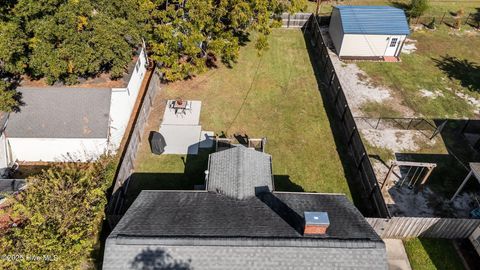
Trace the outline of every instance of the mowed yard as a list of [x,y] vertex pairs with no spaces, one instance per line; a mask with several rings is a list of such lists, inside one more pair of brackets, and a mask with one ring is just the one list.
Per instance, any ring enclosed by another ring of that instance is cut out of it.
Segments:
[[452,240],[442,239],[413,238],[404,240],[404,244],[411,266],[413,270],[461,270],[465,269],[458,254],[453,245]]
[[204,184],[204,171],[206,170],[209,151],[202,151],[197,155],[182,156],[176,155],[162,155],[158,156],[151,154],[146,138],[151,130],[158,131],[166,100],[180,97],[186,100],[201,100],[202,104],[200,123],[203,129],[230,136],[237,133],[246,134],[251,138],[267,137],[266,152],[272,155],[275,186],[276,190],[313,192],[344,193],[351,199],[351,196],[334,140],[333,136],[308,53],[303,35],[300,30],[289,30],[275,29],[269,38],[269,50],[260,55],[255,49],[253,40],[242,47],[239,60],[231,69],[222,65],[195,78],[166,85],[157,97],[140,150],[134,177],[129,189],[134,196],[142,189],[193,189],[195,184]]
[[[435,31],[426,29],[414,31],[409,38],[415,41],[416,51],[410,54],[403,53],[401,57],[402,63],[384,63],[364,62],[358,63],[359,67],[369,75],[370,81],[375,84],[387,86],[395,93],[395,101],[413,110],[417,117],[457,119],[455,118],[475,118],[479,116],[480,98],[480,49],[480,32],[467,25],[462,26],[462,30],[455,30],[445,25],[439,25]],[[372,108],[372,104],[368,104],[368,110],[375,115],[386,117],[399,117],[404,116],[403,112],[385,108],[385,104],[378,104],[377,108]]]

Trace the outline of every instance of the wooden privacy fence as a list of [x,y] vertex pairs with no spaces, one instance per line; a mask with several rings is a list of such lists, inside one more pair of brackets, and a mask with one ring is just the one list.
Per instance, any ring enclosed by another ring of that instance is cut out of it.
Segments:
[[144,129],[146,123],[153,104],[154,99],[157,92],[161,85],[161,76],[154,70],[152,76],[139,109],[138,114],[133,129],[131,130],[129,139],[125,148],[124,153],[117,171],[112,197],[108,206],[107,213],[109,216],[109,221],[115,223],[115,215],[119,213],[122,209],[123,198],[125,195],[126,189],[123,185],[130,176],[134,168],[134,163],[137,153],[138,148],[142,140],[142,136]]
[[310,20],[307,24],[307,28],[310,36],[316,63],[319,68],[318,75],[325,86],[320,89],[325,92],[328,101],[332,105],[341,127],[341,131],[344,135],[351,158],[352,156],[355,172],[353,178],[356,183],[360,183],[362,194],[359,194],[363,199],[373,206],[371,216],[385,218],[390,217],[390,215],[378,184],[377,179],[365,148],[357,128],[354,118],[348,105],[347,100],[329,55],[328,50],[321,32],[320,26],[328,24],[328,20],[317,20],[316,16],[311,16]]
[[480,219],[464,219],[446,218],[414,217],[392,217],[391,219],[375,218],[366,218],[367,221],[373,228],[381,238],[402,238],[417,237],[436,238],[455,239],[468,238],[476,228],[480,226]]
[[287,28],[300,28],[304,26],[307,21],[308,21],[312,14],[313,13],[297,13],[293,14],[287,13],[282,13],[280,17],[282,21],[282,27]]
[[[311,19],[312,13],[298,13],[292,14],[288,13],[284,13],[280,15],[279,19],[281,19],[283,28],[300,28],[304,27],[306,23]],[[321,24],[328,24],[330,18],[329,14],[328,16],[321,16],[317,19],[319,19]]]

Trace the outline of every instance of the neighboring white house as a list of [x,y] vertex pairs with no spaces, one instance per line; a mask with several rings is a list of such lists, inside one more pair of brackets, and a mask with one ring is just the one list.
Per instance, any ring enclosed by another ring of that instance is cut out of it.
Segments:
[[4,177],[6,173],[6,171],[10,164],[8,162],[8,154],[6,150],[7,150],[7,143],[4,131],[6,127],[7,119],[8,114],[0,112],[0,179]]
[[7,149],[0,148],[0,155],[6,155],[9,165],[14,161],[22,161],[33,162],[42,161],[49,162],[53,161],[72,160],[84,161],[96,158],[107,150],[116,150],[120,144],[126,129],[144,77],[146,73],[147,61],[145,50],[141,49],[138,54],[129,66],[127,75],[116,81],[111,81],[105,74],[101,77],[82,82],[74,87],[35,85],[35,83],[24,83],[17,90],[22,93],[22,100],[25,104],[20,108],[20,112],[10,113],[4,134]]
[[329,28],[329,33],[335,47],[337,53],[341,59],[349,59],[398,60],[403,44],[410,31],[404,11],[397,8],[386,6],[335,6],[332,12]]

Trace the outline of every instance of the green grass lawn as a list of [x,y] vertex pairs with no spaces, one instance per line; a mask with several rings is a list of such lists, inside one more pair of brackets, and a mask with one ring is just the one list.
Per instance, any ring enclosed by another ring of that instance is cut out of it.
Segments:
[[455,249],[451,240],[439,239],[411,238],[413,239],[404,240],[404,245],[411,265],[413,270],[434,270],[436,269],[441,270],[443,269],[448,270],[463,270],[464,268],[462,263]]
[[[189,100],[202,100],[202,107],[200,123],[203,130],[211,130],[218,134],[224,133],[228,136],[238,133],[246,134],[251,138],[267,137],[266,152],[273,156],[273,170],[276,190],[289,191],[324,192],[345,193],[350,199],[351,196],[329,123],[302,33],[298,30],[289,30],[275,29],[269,38],[270,49],[259,57],[252,41],[241,49],[240,58],[233,68],[221,66],[193,79],[170,84],[163,88],[161,100],[179,97]],[[146,142],[141,147],[134,178],[139,180],[132,183],[133,190],[141,188],[182,189],[192,189],[193,184],[204,184],[204,171],[207,167],[208,150],[197,156],[187,156],[167,155],[155,156],[151,154]],[[157,128],[160,120],[153,119],[159,122],[152,126],[153,130]]]
[[[474,107],[464,99],[458,96],[456,92],[480,99],[480,50],[476,49],[480,47],[480,34],[464,31],[472,29],[466,25],[463,31],[454,31],[447,26],[441,25],[436,31],[423,30],[414,32],[410,38],[416,40],[417,51],[411,54],[401,54],[402,63],[386,63],[364,62],[358,63],[359,67],[367,73],[375,83],[386,85],[398,95],[402,103],[415,111],[416,115],[431,118],[461,118],[474,116]],[[425,90],[435,93],[436,97],[426,97],[424,93]],[[397,116],[386,110],[385,117]]]

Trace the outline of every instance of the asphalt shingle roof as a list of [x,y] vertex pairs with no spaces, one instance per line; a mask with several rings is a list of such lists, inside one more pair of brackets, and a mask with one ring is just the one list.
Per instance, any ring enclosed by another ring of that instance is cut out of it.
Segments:
[[306,239],[311,237],[303,236],[303,212],[308,211],[319,211],[329,213],[330,225],[326,235],[320,238],[333,239],[356,239],[381,240],[355,207],[344,195],[275,192],[271,193],[263,193],[245,200],[238,200],[212,192],[173,191],[142,191],[138,197],[112,232],[112,235],[163,237],[235,237],[286,238]]
[[233,198],[244,199],[255,196],[256,190],[269,191],[273,191],[273,185],[271,163],[271,156],[262,152],[239,145],[239,146],[211,154],[209,161],[209,175],[207,183],[207,190],[217,192]]
[[[387,269],[385,245],[345,195],[323,194],[268,192],[243,200],[236,199],[212,192],[200,191],[143,191],[115,228],[107,239],[103,267],[107,269],[130,269],[153,262],[167,265],[175,261],[188,268],[179,269],[306,269],[330,269],[334,268],[351,269]],[[302,236],[303,216],[304,211],[324,211],[329,213],[330,225],[325,236]]]
[[17,89],[22,93],[22,101],[26,104],[20,107],[21,111],[17,113],[10,113],[6,131],[8,136],[14,138],[107,138],[109,126],[109,117],[111,97],[111,89],[97,88],[99,89],[79,88],[60,88],[51,87],[47,88],[21,88]]
[[404,11],[401,9],[388,6],[336,6],[335,8],[339,10],[343,28],[344,34],[374,34],[397,35],[409,35],[410,31]]

